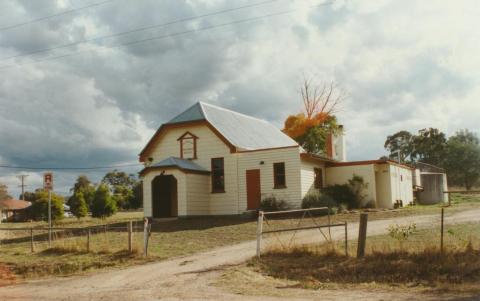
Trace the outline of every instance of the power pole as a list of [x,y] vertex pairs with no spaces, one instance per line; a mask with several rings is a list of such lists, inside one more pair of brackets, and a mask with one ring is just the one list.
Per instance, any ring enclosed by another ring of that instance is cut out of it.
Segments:
[[17,187],[21,187],[21,192],[22,190],[21,196],[21,200],[24,200],[24,196],[25,188],[27,185],[25,183],[25,179],[29,176],[25,174],[20,174],[22,175],[18,175],[17,178],[19,178],[21,182],[21,183],[22,184]]

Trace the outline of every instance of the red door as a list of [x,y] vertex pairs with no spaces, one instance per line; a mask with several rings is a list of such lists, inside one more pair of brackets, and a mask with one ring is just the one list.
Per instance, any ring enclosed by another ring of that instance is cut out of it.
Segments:
[[261,198],[261,194],[260,169],[255,169],[253,170],[246,170],[246,178],[247,200],[247,210],[253,210],[258,209],[260,206]]

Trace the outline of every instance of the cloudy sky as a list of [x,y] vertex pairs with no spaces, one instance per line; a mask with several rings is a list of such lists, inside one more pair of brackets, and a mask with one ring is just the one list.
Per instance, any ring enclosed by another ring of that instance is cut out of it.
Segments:
[[[323,0],[82,0],[2,0],[0,7],[0,165],[56,167],[122,165],[137,162],[137,155],[159,125],[199,100],[215,104],[271,121],[280,128],[286,116],[302,109],[298,91],[303,75],[315,77],[319,82],[336,81],[349,95],[337,116],[346,129],[349,160],[374,159],[384,154],[383,143],[387,135],[402,129],[413,131],[426,127],[437,127],[449,134],[461,128],[479,131],[480,91],[479,81],[480,59],[480,1],[454,0],[405,1],[391,0],[342,0],[327,2]],[[41,186],[41,172],[0,168],[0,182],[6,183],[13,194],[18,194],[16,174],[27,171],[29,190]],[[66,193],[80,171],[55,172],[57,190]],[[93,180],[98,180],[105,171],[87,172]],[[140,168],[131,167],[125,169],[133,173]]]

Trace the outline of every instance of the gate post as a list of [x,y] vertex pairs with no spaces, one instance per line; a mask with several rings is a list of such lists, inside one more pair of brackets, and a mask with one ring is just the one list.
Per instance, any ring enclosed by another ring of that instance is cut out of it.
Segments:
[[365,253],[366,241],[367,227],[368,217],[368,213],[361,213],[360,216],[359,232],[358,239],[357,254],[357,258],[361,258],[364,257]]
[[261,248],[262,231],[263,227],[263,218],[264,216],[263,211],[260,210],[258,213],[257,226],[257,245],[256,252],[257,258],[260,258]]

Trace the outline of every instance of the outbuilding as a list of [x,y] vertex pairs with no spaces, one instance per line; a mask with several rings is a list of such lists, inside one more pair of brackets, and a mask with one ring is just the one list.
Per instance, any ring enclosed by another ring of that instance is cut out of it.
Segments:
[[417,200],[419,204],[436,204],[442,202],[448,202],[448,190],[447,175],[445,170],[437,166],[421,162],[417,162],[416,165],[416,174],[419,179],[418,184],[420,187],[416,193]]
[[13,199],[9,199],[5,200],[1,200],[0,203],[0,222],[3,221],[15,220],[22,217],[23,212],[24,213],[25,209],[31,206],[31,203],[26,201]]
[[412,174],[413,168],[407,165],[398,163],[394,161],[381,159],[378,160],[342,162],[328,163],[326,170],[326,184],[330,185],[347,183],[354,175],[361,176],[366,184],[365,201],[365,206],[369,201],[375,208],[391,208],[398,207],[413,203],[413,193]]

